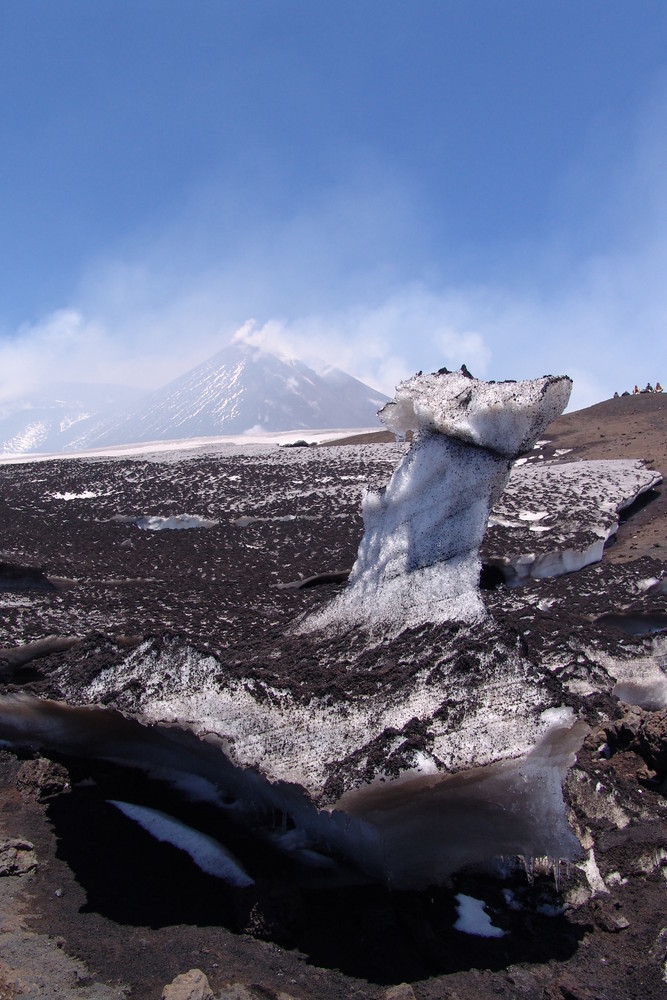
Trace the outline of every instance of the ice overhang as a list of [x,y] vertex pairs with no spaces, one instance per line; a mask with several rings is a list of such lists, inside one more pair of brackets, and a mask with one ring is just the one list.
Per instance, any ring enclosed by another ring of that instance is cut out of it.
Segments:
[[467,373],[442,371],[437,373],[416,375],[397,385],[395,397],[380,410],[379,415],[387,428],[400,435],[413,431],[432,432],[489,450],[503,457],[513,458],[529,448],[552,420],[562,413],[569,400],[572,384],[568,376],[546,376],[537,379],[520,381],[486,382],[474,378]]

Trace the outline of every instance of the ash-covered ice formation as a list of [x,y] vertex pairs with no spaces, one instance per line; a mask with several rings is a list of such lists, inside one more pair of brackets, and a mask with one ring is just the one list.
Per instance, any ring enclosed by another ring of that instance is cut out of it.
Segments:
[[473,622],[483,617],[484,609],[479,595],[480,549],[491,511],[508,481],[512,460],[530,448],[549,423],[567,406],[572,384],[567,376],[552,376],[517,382],[483,382],[472,377],[465,369],[455,374],[444,369],[439,373],[415,376],[399,384],[395,397],[379,413],[386,426],[398,435],[415,434],[411,448],[382,492],[367,494],[363,502],[364,533],[346,592],[331,606],[305,623],[303,629],[360,623],[398,629],[426,622],[454,620]]
[[[485,863],[498,854],[574,858],[579,846],[568,824],[560,786],[585,732],[558,677],[534,655],[514,626],[484,613],[479,593],[479,550],[491,508],[506,484],[512,458],[524,451],[568,403],[570,379],[549,376],[529,382],[484,383],[462,374],[438,373],[404,381],[381,415],[397,434],[416,429],[414,442],[385,489],[364,502],[365,531],[349,587],[338,599],[294,629],[266,638],[258,652],[249,642],[218,657],[174,640],[146,640],[113,662],[102,664],[94,648],[90,670],[81,651],[51,669],[49,683],[68,704],[0,699],[0,739],[137,765],[233,810],[239,821],[266,828],[280,850],[351,860],[371,876],[405,887],[425,886],[466,865]],[[270,825],[275,809],[291,819],[280,834]]]

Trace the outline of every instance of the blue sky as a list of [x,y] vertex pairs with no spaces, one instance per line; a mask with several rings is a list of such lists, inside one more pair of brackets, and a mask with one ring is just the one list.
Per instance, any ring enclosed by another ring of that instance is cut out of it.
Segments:
[[0,91],[3,153],[0,162],[0,401],[64,378],[156,387],[212,354],[237,332],[269,348],[333,362],[390,393],[395,381],[419,369],[466,364],[477,375],[495,379],[567,372],[575,379],[574,405],[586,405],[638,383],[667,379],[667,4],[662,0],[317,0],[95,0],[6,0],[0,7]]

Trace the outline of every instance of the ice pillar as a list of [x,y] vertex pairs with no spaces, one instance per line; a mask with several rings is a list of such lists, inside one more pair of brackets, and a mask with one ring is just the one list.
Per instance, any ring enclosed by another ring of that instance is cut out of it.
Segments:
[[399,384],[395,398],[379,412],[385,425],[400,436],[413,431],[413,443],[383,491],[368,494],[363,501],[364,533],[346,591],[322,612],[310,619],[305,627],[365,623],[391,629],[433,621],[457,620],[471,622],[485,613],[479,593],[480,549],[491,508],[505,487],[513,459],[531,447],[543,430],[567,406],[572,384],[567,376],[551,376],[519,382],[486,382],[475,379],[464,370],[454,373],[419,374]]

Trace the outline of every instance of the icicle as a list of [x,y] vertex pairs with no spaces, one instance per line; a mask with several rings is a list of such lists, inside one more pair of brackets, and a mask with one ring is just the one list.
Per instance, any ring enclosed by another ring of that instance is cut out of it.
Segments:
[[560,859],[555,859],[553,862],[552,869],[555,889],[558,893],[560,890]]
[[520,855],[520,859],[522,863],[529,885],[533,886],[535,879],[534,857],[527,858],[525,855]]

